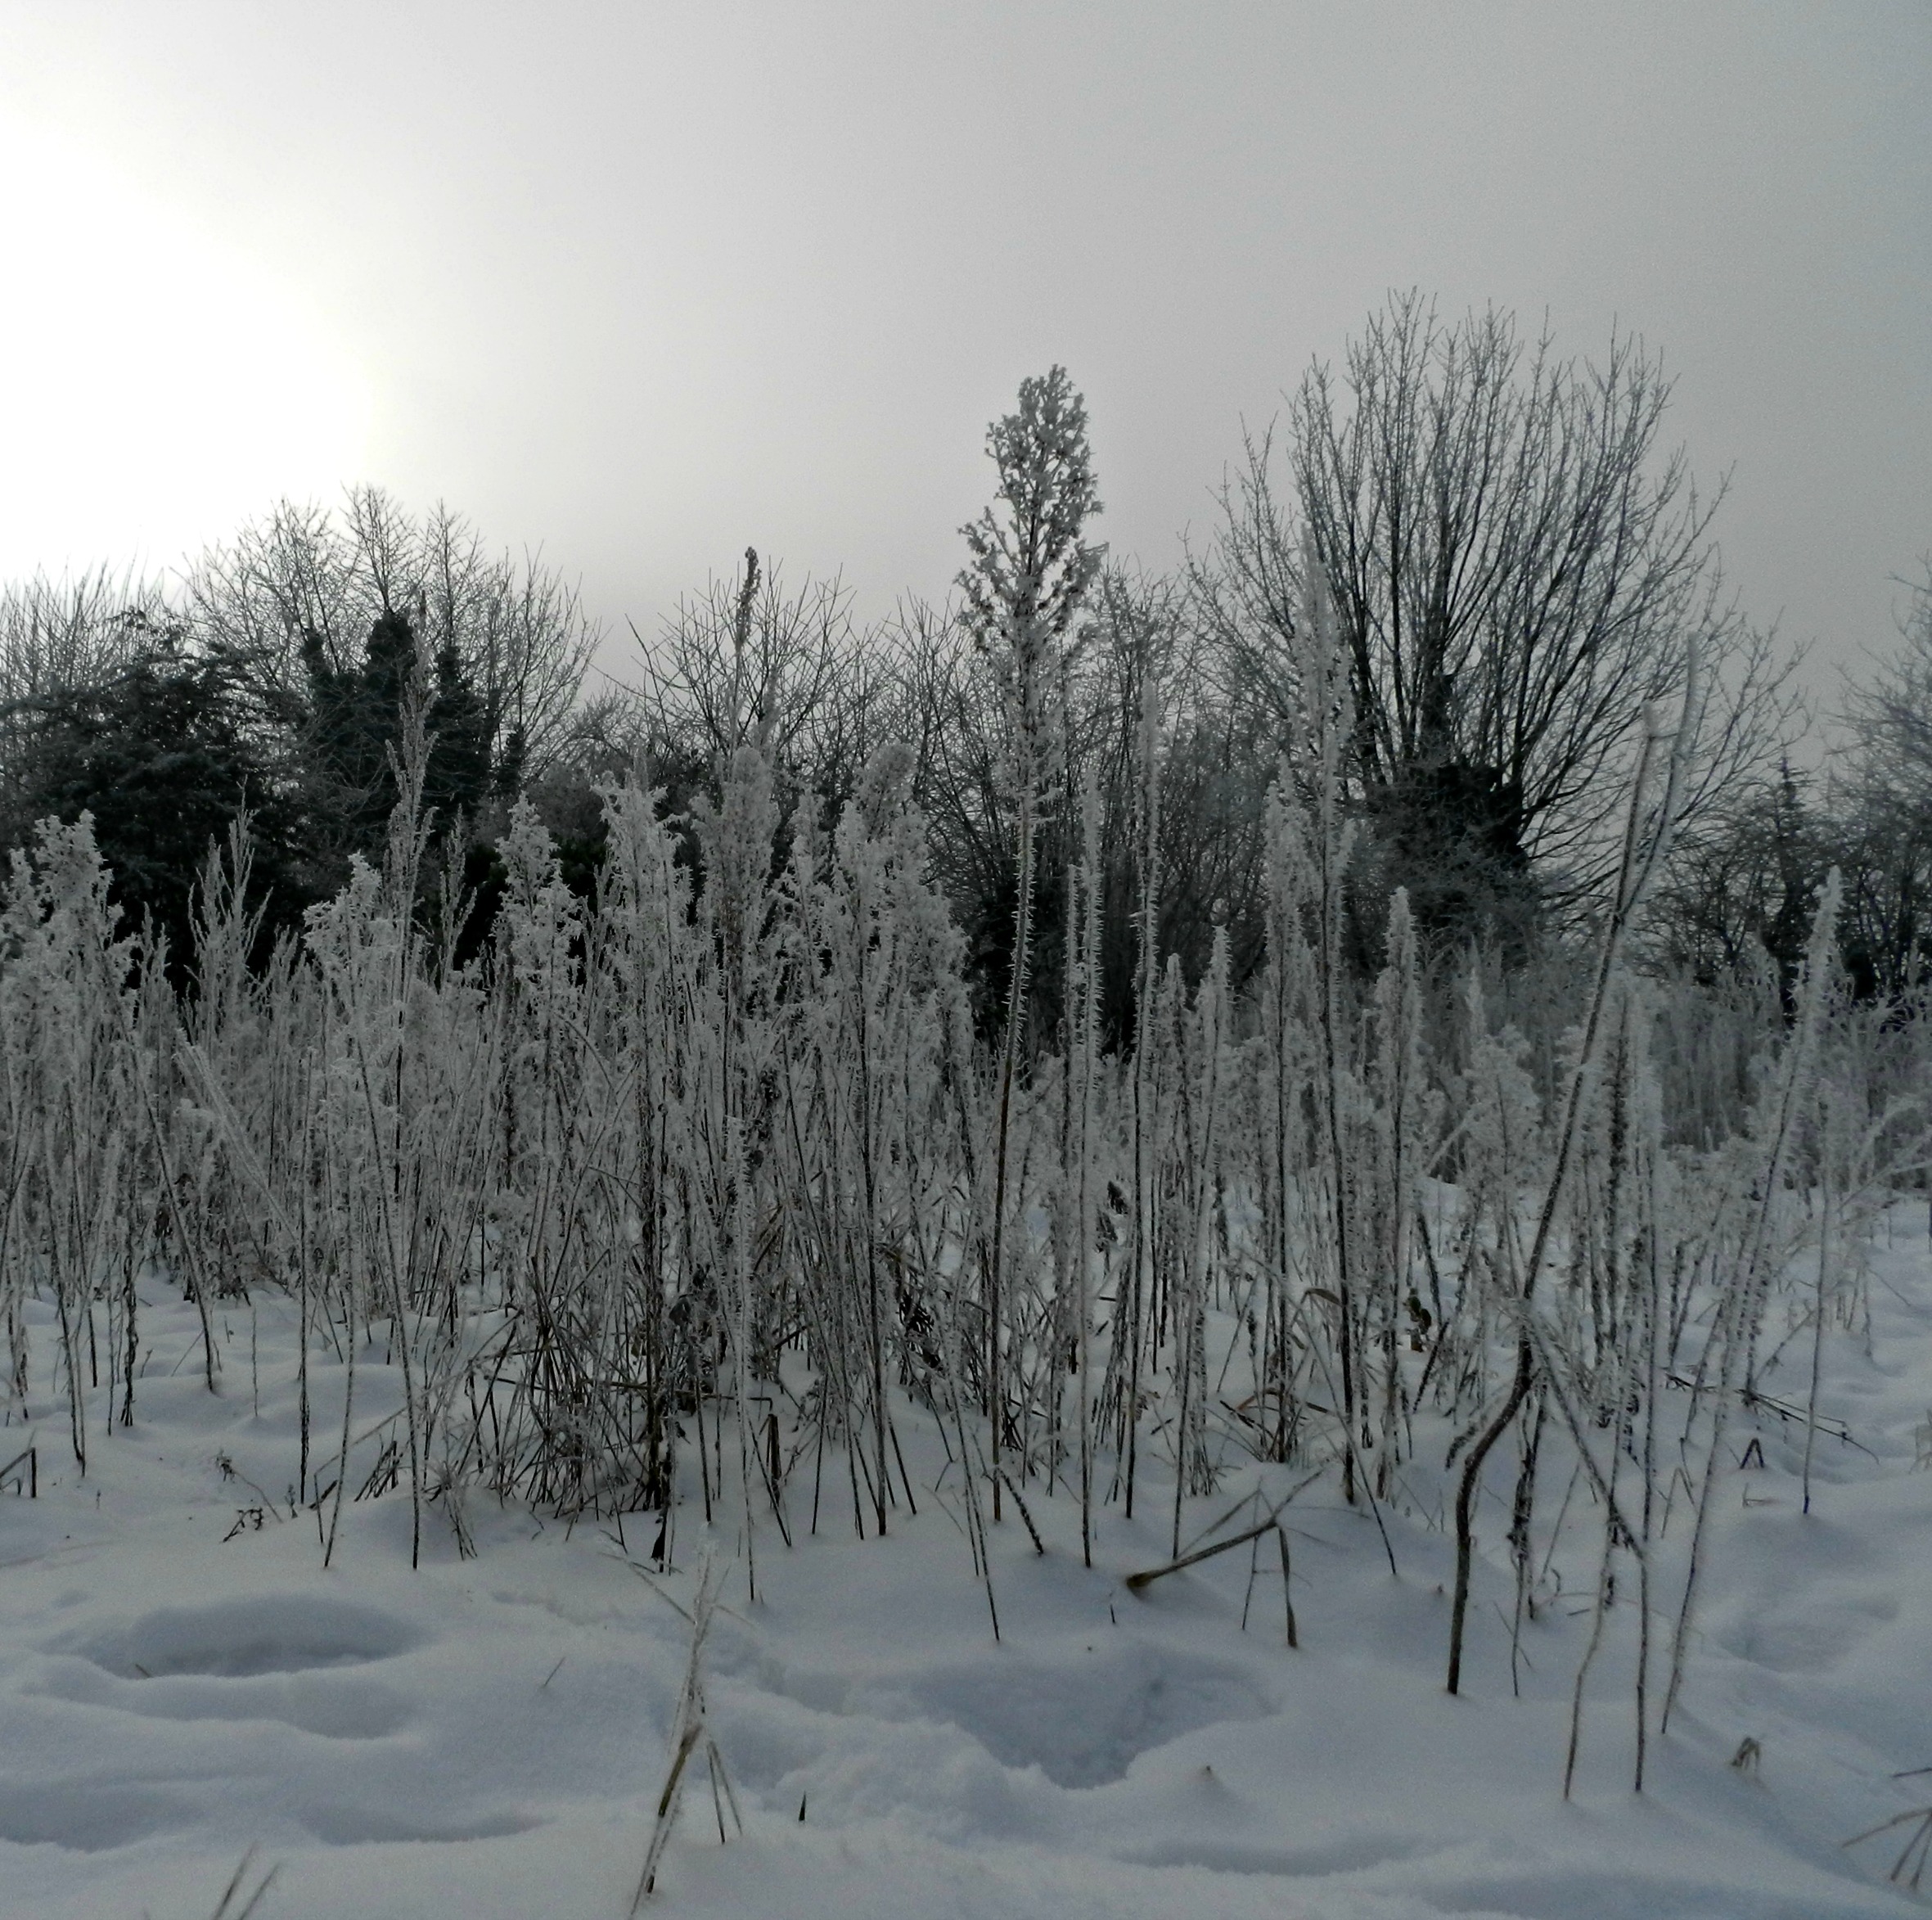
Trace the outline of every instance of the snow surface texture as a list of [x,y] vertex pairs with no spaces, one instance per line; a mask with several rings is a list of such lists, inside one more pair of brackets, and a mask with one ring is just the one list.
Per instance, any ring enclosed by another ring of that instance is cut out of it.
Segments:
[[[1162,1500],[1098,1520],[1093,1570],[1081,1566],[1074,1501],[1031,1501],[1050,1550],[1038,1557],[1012,1512],[993,1535],[997,1645],[935,1436],[908,1429],[916,1484],[939,1489],[883,1541],[853,1539],[848,1512],[788,1552],[768,1522],[755,1536],[757,1602],[736,1558],[705,1661],[709,1724],[734,1782],[747,1830],[721,1847],[707,1777],[696,1766],[651,1912],[815,1920],[1167,1920],[1177,1915],[1399,1920],[1449,1914],[1569,1920],[1705,1916],[1811,1920],[1924,1911],[1885,1878],[1909,1827],[1847,1850],[1842,1841],[1932,1796],[1932,1264],[1920,1208],[1897,1210],[1874,1255],[1871,1339],[1835,1332],[1823,1402],[1859,1444],[1821,1443],[1814,1513],[1798,1511],[1799,1433],[1760,1431],[1764,1464],[1729,1477],[1687,1692],[1641,1799],[1631,1792],[1628,1670],[1607,1647],[1592,1675],[1575,1797],[1559,1792],[1571,1686],[1588,1622],[1559,1603],[1525,1630],[1522,1698],[1510,1688],[1506,1571],[1482,1568],[1464,1698],[1442,1692],[1451,1543],[1426,1513],[1389,1511],[1394,1580],[1371,1524],[1321,1480],[1289,1508],[1300,1650],[1286,1648],[1272,1540],[1253,1577],[1245,1548],[1129,1593],[1124,1576],[1169,1557]],[[280,1869],[261,1916],[616,1917],[627,1912],[648,1839],[690,1635],[683,1618],[705,1544],[700,1509],[681,1512],[672,1574],[643,1581],[655,1517],[612,1535],[477,1508],[477,1558],[462,1561],[439,1520],[421,1571],[411,1573],[407,1494],[352,1504],[326,1573],[313,1514],[277,1497],[296,1471],[291,1343],[277,1306],[223,1314],[224,1393],[210,1398],[189,1354],[199,1323],[156,1283],[137,1426],[97,1445],[81,1482],[56,1418],[0,1435],[0,1461],[36,1440],[39,1497],[0,1488],[0,1916],[206,1920],[245,1849]],[[381,1347],[358,1383],[358,1407],[381,1408]]]

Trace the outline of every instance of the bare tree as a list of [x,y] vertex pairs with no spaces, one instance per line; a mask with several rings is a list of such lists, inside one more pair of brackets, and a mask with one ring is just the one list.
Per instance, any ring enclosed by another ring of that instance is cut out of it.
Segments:
[[1209,962],[1218,926],[1231,934],[1231,977],[1239,985],[1259,961],[1262,934],[1263,809],[1276,764],[1275,732],[1265,714],[1226,693],[1189,614],[1185,582],[1110,566],[1090,595],[1080,650],[1070,683],[1068,737],[1072,783],[1096,795],[1104,923],[1100,934],[1104,1025],[1113,1040],[1124,1042],[1132,1026],[1145,788],[1143,726],[1150,694],[1161,720],[1154,746],[1159,760],[1158,875],[1154,946],[1162,956],[1178,956],[1187,979],[1197,981]]
[[352,489],[340,513],[286,502],[223,546],[211,548],[187,574],[182,615],[209,639],[251,651],[281,695],[298,705],[305,692],[304,646],[331,672],[350,671],[376,620],[391,612],[409,618],[418,643],[431,658],[448,650],[481,702],[493,759],[527,777],[542,773],[570,740],[578,696],[600,633],[583,612],[578,591],[534,552],[520,560],[490,551],[471,523],[441,504],[419,519],[377,487]]
[[[1207,666],[1182,580],[1109,564],[1097,571],[1062,660],[1061,723],[1067,794],[1092,793],[1100,914],[1101,1018],[1108,1044],[1123,1044],[1133,1030],[1139,939],[1146,706],[1150,692],[1162,719],[1155,741],[1162,791],[1155,945],[1195,981],[1209,961],[1217,923],[1229,928],[1232,978],[1245,980],[1259,953],[1263,800],[1275,768],[1274,735],[1267,716],[1230,696]],[[916,754],[917,789],[928,821],[934,868],[966,934],[983,1025],[991,1029],[1003,1007],[1018,892],[1019,809],[1007,771],[1008,714],[997,678],[955,608],[911,602],[889,629],[898,678],[898,714]],[[1084,861],[1085,825],[1067,805],[1045,807],[1038,820],[1026,1025],[1032,1034],[1052,1036],[1061,1021],[1067,866]]]
[[1854,738],[1856,755],[1864,771],[1895,795],[1903,807],[1932,814],[1932,557],[1927,557],[1923,579],[1911,584],[1908,608],[1900,624],[1901,648],[1862,685],[1854,682],[1848,688],[1844,718]]
[[1814,804],[1810,781],[1786,764],[1772,777],[1743,786],[1705,819],[1703,832],[1669,863],[1648,928],[1652,949],[1668,967],[1685,969],[1705,985],[1754,971],[1764,958],[1774,963],[1786,996],[1797,984],[1817,899],[1831,868],[1840,862],[1844,837],[1840,818]]
[[1841,719],[1849,737],[1839,757],[1840,861],[1846,878],[1843,942],[1855,982],[1865,989],[1896,994],[1921,983],[1932,949],[1932,558],[1927,558],[1923,579],[1912,584],[1898,652],[1866,681],[1849,685]]
[[645,670],[633,713],[654,752],[714,777],[742,744],[762,746],[788,784],[837,802],[849,796],[895,697],[889,654],[878,637],[853,619],[851,593],[837,575],[786,588],[780,566],[765,570],[754,548],[747,548],[743,567],[679,602],[653,643],[635,629]]
[[1288,642],[1308,568],[1326,575],[1349,660],[1355,714],[1349,775],[1422,917],[1466,924],[1484,889],[1508,892],[1536,872],[1560,897],[1600,881],[1615,851],[1612,814],[1639,739],[1642,711],[1680,685],[1687,640],[1697,638],[1714,688],[1701,756],[1683,803],[1687,823],[1784,743],[1790,662],[1742,621],[1726,595],[1709,528],[1719,498],[1699,494],[1682,453],[1664,450],[1660,437],[1671,390],[1658,362],[1628,336],[1615,336],[1601,367],[1557,358],[1547,336],[1526,349],[1510,316],[1491,310],[1445,327],[1418,295],[1396,295],[1348,348],[1340,377],[1317,363],[1293,397],[1285,454],[1292,504],[1278,497],[1272,439],[1250,440],[1245,470],[1227,489],[1217,548],[1195,570],[1202,620],[1248,696],[1286,717],[1299,700]]

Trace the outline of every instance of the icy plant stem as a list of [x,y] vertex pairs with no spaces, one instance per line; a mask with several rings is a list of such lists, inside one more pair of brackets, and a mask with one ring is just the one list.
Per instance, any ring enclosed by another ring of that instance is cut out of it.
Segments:
[[1835,1192],[1831,1152],[1832,1119],[1836,1103],[1832,1102],[1823,1125],[1824,1150],[1821,1156],[1821,1209],[1818,1252],[1813,1307],[1813,1323],[1804,1445],[1802,1469],[1802,1512],[1808,1516],[1812,1508],[1813,1468],[1831,1260],[1833,1257]]
[[1466,1456],[1456,1499],[1457,1553],[1447,1687],[1452,1695],[1459,1692],[1473,1553],[1475,1508],[1484,1462],[1520,1409],[1532,1385],[1535,1368],[1529,1323],[1534,1292],[1563,1197],[1601,1029],[1628,925],[1664,850],[1697,710],[1697,676],[1693,656],[1658,821],[1644,845],[1650,768],[1664,732],[1660,721],[1646,716],[1645,738],[1633,778],[1615,902],[1606,926],[1576,1065],[1570,1076],[1555,1156],[1520,1283],[1518,1307],[1523,1318],[1515,1372],[1504,1403],[1476,1437]]
[[991,1487],[994,1521],[1001,1518],[1001,1460],[1006,1420],[1005,1375],[1006,1246],[1013,1100],[1023,1035],[1034,892],[1036,829],[1034,784],[1030,773],[1021,795],[1017,837],[1018,881],[1007,1014],[999,1079],[995,1144],[995,1179],[991,1263],[989,1277],[987,1354]]
[[1121,1453],[1124,1455],[1125,1516],[1133,1517],[1148,1280],[1153,1255],[1154,1172],[1151,1164],[1153,1128],[1151,1067],[1154,1003],[1157,971],[1160,795],[1157,692],[1151,674],[1144,683],[1141,729],[1141,796],[1143,832],[1140,881],[1135,1042],[1133,1065],[1133,1200],[1134,1216],[1125,1325],[1127,1359]]
[[1817,1030],[1823,1001],[1828,959],[1840,901],[1841,881],[1835,867],[1829,876],[1814,918],[1794,1031],[1787,1044],[1770,1140],[1747,1240],[1714,1336],[1723,1341],[1705,1470],[1698,1493],[1684,1586],[1673,1641],[1671,1670],[1660,1724],[1664,1733],[1680,1692],[1701,1578],[1704,1548],[1714,1490],[1722,1476],[1723,1453],[1736,1381],[1737,1359],[1750,1350],[1769,1274],[1770,1248],[1790,1143],[1809,1083]]

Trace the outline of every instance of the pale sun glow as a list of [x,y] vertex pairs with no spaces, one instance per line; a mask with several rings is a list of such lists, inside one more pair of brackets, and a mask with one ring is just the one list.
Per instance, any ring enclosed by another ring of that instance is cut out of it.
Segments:
[[14,271],[0,313],[0,577],[107,562],[163,570],[284,496],[330,499],[360,474],[371,413],[367,382],[294,290],[276,285],[255,264],[70,142],[41,128],[0,122],[0,255]]

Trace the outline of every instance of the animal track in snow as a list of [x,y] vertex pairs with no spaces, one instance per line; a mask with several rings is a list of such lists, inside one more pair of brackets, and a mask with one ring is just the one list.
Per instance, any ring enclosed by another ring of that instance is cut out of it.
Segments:
[[175,1796],[144,1788],[99,1786],[89,1782],[47,1782],[0,1786],[0,1839],[23,1846],[50,1844],[76,1851],[97,1852],[124,1846],[168,1827],[189,1824],[200,1810]]
[[[1008,1767],[1038,1765],[1048,1778],[1065,1787],[1091,1787],[1123,1778],[1137,1756],[1207,1725],[1264,1717],[1276,1710],[1245,1668],[1132,1643],[1097,1656],[1074,1655],[1056,1664],[1035,1657],[997,1656],[901,1678],[889,1690],[919,1715],[955,1724]],[[850,1706],[862,1711],[873,1706],[868,1688],[853,1690]]]
[[125,1679],[153,1680],[174,1676],[196,1675],[228,1680],[370,1663],[394,1656],[420,1644],[422,1636],[406,1623],[375,1608],[311,1594],[257,1596],[200,1607],[160,1608],[106,1634],[93,1636],[69,1647],[107,1673]]
[[1898,1616],[1898,1604],[1889,1598],[1852,1591],[1807,1597],[1803,1604],[1751,1609],[1714,1631],[1713,1638],[1729,1652],[1776,1672],[1803,1673],[1822,1671],[1841,1664],[1879,1629]]

